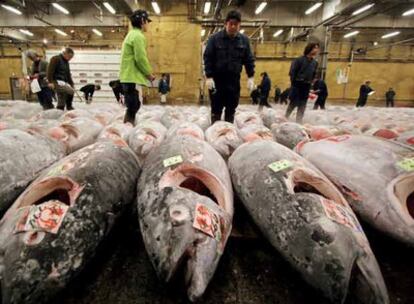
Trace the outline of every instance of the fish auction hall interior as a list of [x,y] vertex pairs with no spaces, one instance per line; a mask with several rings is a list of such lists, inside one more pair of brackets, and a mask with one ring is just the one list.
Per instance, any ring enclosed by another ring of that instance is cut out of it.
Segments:
[[0,0],[0,304],[174,304],[178,303],[229,304],[330,304],[414,304],[414,0],[16,0]]

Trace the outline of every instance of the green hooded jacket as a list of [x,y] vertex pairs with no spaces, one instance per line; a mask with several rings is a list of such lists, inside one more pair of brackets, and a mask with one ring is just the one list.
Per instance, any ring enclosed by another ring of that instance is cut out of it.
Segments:
[[136,83],[142,85],[147,85],[148,81],[147,76],[152,75],[152,69],[147,57],[146,46],[147,46],[146,39],[144,35],[140,29],[133,28],[127,35],[123,42],[121,54],[120,79],[121,83]]

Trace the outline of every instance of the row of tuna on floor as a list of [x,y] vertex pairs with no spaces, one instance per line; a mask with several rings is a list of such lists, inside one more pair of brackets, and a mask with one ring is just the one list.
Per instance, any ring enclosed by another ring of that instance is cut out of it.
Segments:
[[348,296],[362,303],[389,303],[386,287],[378,264],[356,215],[380,231],[410,246],[414,246],[414,148],[398,141],[412,131],[414,112],[410,109],[393,110],[336,108],[329,111],[308,112],[307,126],[287,122],[281,114],[283,109],[270,109],[258,114],[253,107],[240,107],[235,125],[220,121],[209,127],[208,109],[191,107],[144,107],[138,118],[136,127],[121,123],[123,109],[114,105],[95,105],[64,113],[56,110],[33,113],[16,103],[0,103],[1,115],[0,132],[0,209],[3,215],[0,225],[0,271],[2,303],[45,303],[80,273],[123,212],[135,205],[142,235],[150,259],[160,279],[169,282],[180,267],[184,267],[189,300],[195,301],[201,297],[213,276],[232,229],[234,194],[239,198],[264,236],[302,275],[306,281],[320,291],[334,303],[342,303]]

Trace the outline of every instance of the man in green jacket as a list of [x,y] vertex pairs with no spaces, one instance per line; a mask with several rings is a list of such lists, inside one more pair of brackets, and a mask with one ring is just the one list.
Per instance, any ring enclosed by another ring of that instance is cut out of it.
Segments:
[[145,10],[137,10],[129,17],[133,28],[124,39],[122,47],[120,73],[120,81],[123,87],[125,102],[127,108],[124,119],[125,124],[128,122],[134,125],[136,114],[139,110],[142,99],[142,93],[141,86],[148,85],[148,81],[153,81],[155,78],[152,73],[152,69],[147,57],[146,46],[147,46],[146,39],[143,33],[147,31],[148,25],[151,21],[148,14]]

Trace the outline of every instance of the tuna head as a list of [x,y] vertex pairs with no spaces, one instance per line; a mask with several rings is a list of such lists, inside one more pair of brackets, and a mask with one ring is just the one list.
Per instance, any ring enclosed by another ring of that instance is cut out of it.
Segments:
[[204,140],[204,133],[202,129],[196,124],[191,122],[180,122],[173,126],[169,129],[166,135],[167,138],[179,135],[187,135],[192,136],[201,140]]
[[316,166],[329,177],[343,193],[359,216],[379,230],[409,245],[414,247],[414,166],[414,150],[407,146],[391,141],[360,135],[345,135],[314,142],[306,143],[297,147],[299,153]]
[[245,142],[249,142],[257,140],[273,140],[273,136],[270,130],[266,127],[262,125],[248,125],[243,128],[239,130],[239,133],[242,138]]
[[[156,199],[157,210],[151,210],[158,216],[143,215],[147,217],[141,228],[146,245],[147,252],[160,279],[166,282],[171,280],[180,267],[184,267],[185,279],[189,300],[194,301],[201,297],[213,276],[221,256],[231,228],[231,217],[211,199],[189,190],[178,187],[166,187],[159,191],[159,195]],[[215,231],[211,235],[194,228],[195,223],[201,228],[210,231]]]
[[206,139],[212,146],[224,159],[228,159],[231,155],[243,142],[238,133],[236,128],[233,124],[226,122],[220,121],[215,123],[206,130]]
[[91,145],[68,156],[44,171],[22,194],[4,216],[0,223],[0,271],[2,304],[24,304],[46,303],[74,278],[78,275],[87,263],[95,254],[96,250],[112,227],[115,221],[132,201],[135,195],[135,188],[140,169],[134,154],[128,147],[118,146],[110,142]]
[[143,161],[150,151],[151,151],[156,147],[161,144],[165,137],[167,130],[161,123],[154,121],[145,121],[138,124],[130,133],[128,141],[131,148],[140,160]]
[[258,227],[269,241],[302,275],[307,282],[319,290],[334,303],[344,303],[348,294],[356,294],[360,303],[388,303],[388,294],[379,267],[358,221],[342,195],[330,181],[317,169],[298,155],[285,147],[270,141],[257,141],[240,146],[229,160],[229,167],[236,192]]
[[100,132],[102,131],[103,127],[100,123],[95,120],[85,117],[79,117],[64,122],[58,127],[51,128],[48,132],[49,136],[59,141],[64,143],[67,147],[68,153],[71,153],[80,149],[95,142]]
[[293,149],[299,142],[304,141],[309,139],[308,135],[302,126],[296,123],[287,122],[279,125],[272,129],[273,136],[276,142],[289,148],[289,149]]
[[[190,136],[179,136],[167,140],[148,155],[138,185],[138,210],[140,226],[146,249],[160,279],[168,283],[179,270],[184,270],[188,296],[193,301],[202,296],[215,271],[230,232],[233,212],[233,200],[231,182],[224,162],[214,149],[205,142]],[[179,154],[180,161],[168,164],[173,154],[176,161]]]

